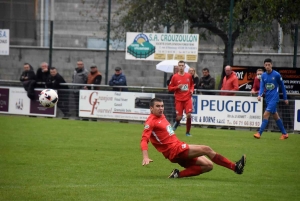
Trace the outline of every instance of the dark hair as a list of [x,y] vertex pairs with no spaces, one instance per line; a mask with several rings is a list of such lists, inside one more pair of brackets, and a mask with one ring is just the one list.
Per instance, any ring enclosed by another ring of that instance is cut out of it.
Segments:
[[177,63],[184,63],[184,64],[186,63],[182,60],[181,60]]
[[256,70],[258,71],[262,71],[263,73],[263,69],[259,68],[259,69]]
[[50,70],[56,70],[56,67],[50,67]]
[[203,68],[202,71],[208,71],[209,73],[209,69],[207,68]]
[[150,103],[150,107],[153,107],[154,106],[154,102],[163,102],[163,100],[159,98],[155,98],[151,99]]
[[268,58],[264,60],[264,64],[265,63],[267,62],[272,63],[272,60],[269,58]]

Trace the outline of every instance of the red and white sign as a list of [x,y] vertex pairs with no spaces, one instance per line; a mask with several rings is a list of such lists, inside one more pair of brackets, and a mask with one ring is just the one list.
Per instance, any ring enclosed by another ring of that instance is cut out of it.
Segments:
[[153,93],[141,93],[127,92],[107,91],[85,90],[80,90],[79,113],[79,117],[103,118],[110,119],[117,119],[136,120],[143,121],[147,118],[150,113],[149,104],[150,100],[156,95]]

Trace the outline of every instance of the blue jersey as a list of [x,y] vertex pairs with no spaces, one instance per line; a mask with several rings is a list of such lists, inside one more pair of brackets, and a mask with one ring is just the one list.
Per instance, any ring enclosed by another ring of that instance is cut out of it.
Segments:
[[262,75],[260,83],[260,87],[259,96],[262,96],[265,91],[265,98],[267,103],[272,102],[278,102],[279,100],[279,86],[281,87],[283,95],[283,99],[286,100],[287,100],[287,96],[286,91],[281,75],[277,71],[273,70],[272,71],[271,73],[264,72]]

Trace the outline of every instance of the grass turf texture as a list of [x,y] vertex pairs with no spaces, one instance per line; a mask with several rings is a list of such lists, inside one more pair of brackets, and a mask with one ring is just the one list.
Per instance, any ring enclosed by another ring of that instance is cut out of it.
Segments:
[[205,144],[210,146],[216,151],[232,160],[238,160],[243,153],[247,154],[247,164],[243,175],[238,175],[228,169],[215,165],[213,171],[196,177],[177,179],[166,179],[173,168],[183,169],[176,164],[172,164],[167,160],[150,145],[149,151],[150,157],[154,162],[145,167],[141,166],[142,158],[139,145],[143,124],[128,124],[112,122],[97,122],[11,116],[0,116],[0,200],[61,200],[65,201],[70,200],[130,200],[165,200],[212,200],[216,201],[267,200],[273,201],[280,200],[299,200],[300,178],[299,146],[300,142],[300,134],[291,134],[288,140],[283,141],[279,140],[280,133],[264,133],[260,140],[252,138],[254,132],[212,129],[192,128],[193,137],[185,137],[185,127],[181,125],[176,132],[179,138],[190,144]]

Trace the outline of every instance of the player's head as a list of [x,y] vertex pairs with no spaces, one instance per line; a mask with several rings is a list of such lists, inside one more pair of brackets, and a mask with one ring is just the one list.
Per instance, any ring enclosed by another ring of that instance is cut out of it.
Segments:
[[181,61],[178,62],[179,73],[182,73],[180,74],[184,73],[185,66],[185,62],[181,60]]
[[264,66],[267,72],[271,72],[272,70],[272,60],[269,58],[268,58],[264,60]]
[[160,117],[163,113],[164,109],[164,104],[162,99],[158,98],[153,98],[152,100],[151,98],[150,105],[150,109],[151,113],[155,115],[156,116]]
[[261,69],[257,69],[257,70],[256,74],[258,79],[260,80],[263,73],[263,70]]

